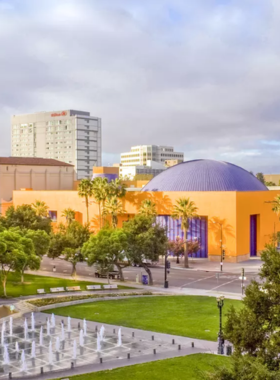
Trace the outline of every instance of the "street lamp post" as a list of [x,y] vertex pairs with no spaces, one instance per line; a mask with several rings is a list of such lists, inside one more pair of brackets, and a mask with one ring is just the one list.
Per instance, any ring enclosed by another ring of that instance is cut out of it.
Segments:
[[164,279],[164,288],[168,288],[169,286],[167,278],[168,268],[168,253],[166,253],[165,256],[165,264]]
[[224,340],[222,326],[222,309],[224,305],[224,296],[219,296],[221,297],[217,297],[217,306],[219,309],[219,324],[218,343],[218,354],[222,355],[223,353],[224,355]]

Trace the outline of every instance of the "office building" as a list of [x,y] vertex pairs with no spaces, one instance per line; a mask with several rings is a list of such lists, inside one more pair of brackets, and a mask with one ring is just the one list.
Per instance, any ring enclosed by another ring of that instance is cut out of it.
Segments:
[[101,119],[97,117],[92,117],[89,112],[78,111],[74,110],[65,110],[63,111],[41,112],[32,114],[20,115],[14,115],[12,118],[12,156],[19,157],[38,157],[59,160],[74,165],[77,175],[77,179],[88,178],[92,178],[92,166],[101,166]]
[[166,168],[164,165],[158,162],[147,160],[145,165],[134,165],[128,166],[124,165],[123,167],[122,164],[119,168],[120,177],[124,179],[128,179],[133,180],[138,175],[146,174],[154,177],[164,171]]
[[137,146],[131,147],[131,151],[126,153],[121,154],[121,166],[146,166],[148,160],[160,163],[164,165],[166,160],[172,160],[176,159],[184,161],[184,153],[180,152],[175,152],[173,147],[169,146],[146,145]]

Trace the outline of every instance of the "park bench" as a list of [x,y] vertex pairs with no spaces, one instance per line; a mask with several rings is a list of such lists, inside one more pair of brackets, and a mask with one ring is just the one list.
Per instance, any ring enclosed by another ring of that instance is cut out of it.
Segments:
[[50,292],[52,293],[61,292],[65,292],[65,291],[64,287],[59,287],[55,288],[50,288]]
[[118,289],[118,286],[116,285],[103,285],[103,289]]
[[88,285],[86,286],[87,290],[101,290],[101,285]]
[[69,291],[81,291],[81,290],[80,286],[72,286],[70,287],[66,287],[66,290]]
[[45,294],[46,293],[44,289],[37,289],[37,293],[40,294]]

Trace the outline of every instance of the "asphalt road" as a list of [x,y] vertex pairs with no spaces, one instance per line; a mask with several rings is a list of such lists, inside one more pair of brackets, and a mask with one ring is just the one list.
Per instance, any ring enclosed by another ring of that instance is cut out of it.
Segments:
[[[235,273],[219,273],[212,271],[204,271],[177,269],[171,268],[170,273],[168,276],[169,285],[170,287],[189,288],[212,291],[229,292],[241,294],[241,281],[239,278],[240,275]],[[54,260],[44,257],[41,264],[41,270],[46,271],[52,271],[54,265],[56,268],[56,272],[70,275],[72,267],[69,263],[63,260],[59,259]],[[128,267],[124,269],[124,276],[126,280],[135,281],[138,274],[141,280],[141,275],[146,273],[143,268],[135,267]],[[161,266],[151,267],[155,286],[163,286],[164,280],[164,268]],[[77,275],[84,276],[94,277],[95,267],[88,267],[86,263],[79,263],[77,267]],[[256,274],[249,273],[247,276],[245,272],[246,279],[245,285],[248,285],[252,279],[256,277]]]

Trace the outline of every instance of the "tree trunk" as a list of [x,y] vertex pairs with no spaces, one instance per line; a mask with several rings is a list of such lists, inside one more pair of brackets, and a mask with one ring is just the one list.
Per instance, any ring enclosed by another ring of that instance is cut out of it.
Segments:
[[87,196],[86,195],[85,201],[86,201],[87,215],[87,223],[89,223],[89,201]]
[[184,266],[185,268],[189,268],[188,258],[188,254],[187,239],[187,230],[185,227],[184,232]]
[[124,282],[125,281],[121,265],[120,265],[116,263],[117,264],[115,264],[119,272],[120,280],[120,281]]
[[176,263],[179,264],[180,263],[179,259],[179,255],[177,255],[177,258]]
[[73,277],[75,281],[77,280],[77,276],[76,263],[74,263],[76,264],[72,263],[72,272],[71,276]]
[[143,268],[144,268],[148,275],[149,279],[149,285],[152,286],[153,284],[153,280],[152,273],[149,267],[146,265],[142,263]]
[[5,297],[7,297],[6,288],[6,279],[7,281],[6,276],[2,281],[3,290],[4,296]]
[[109,271],[108,269],[107,276],[108,283],[110,286],[110,280]]
[[21,274],[21,284],[25,283],[24,282],[24,271],[22,271]]

